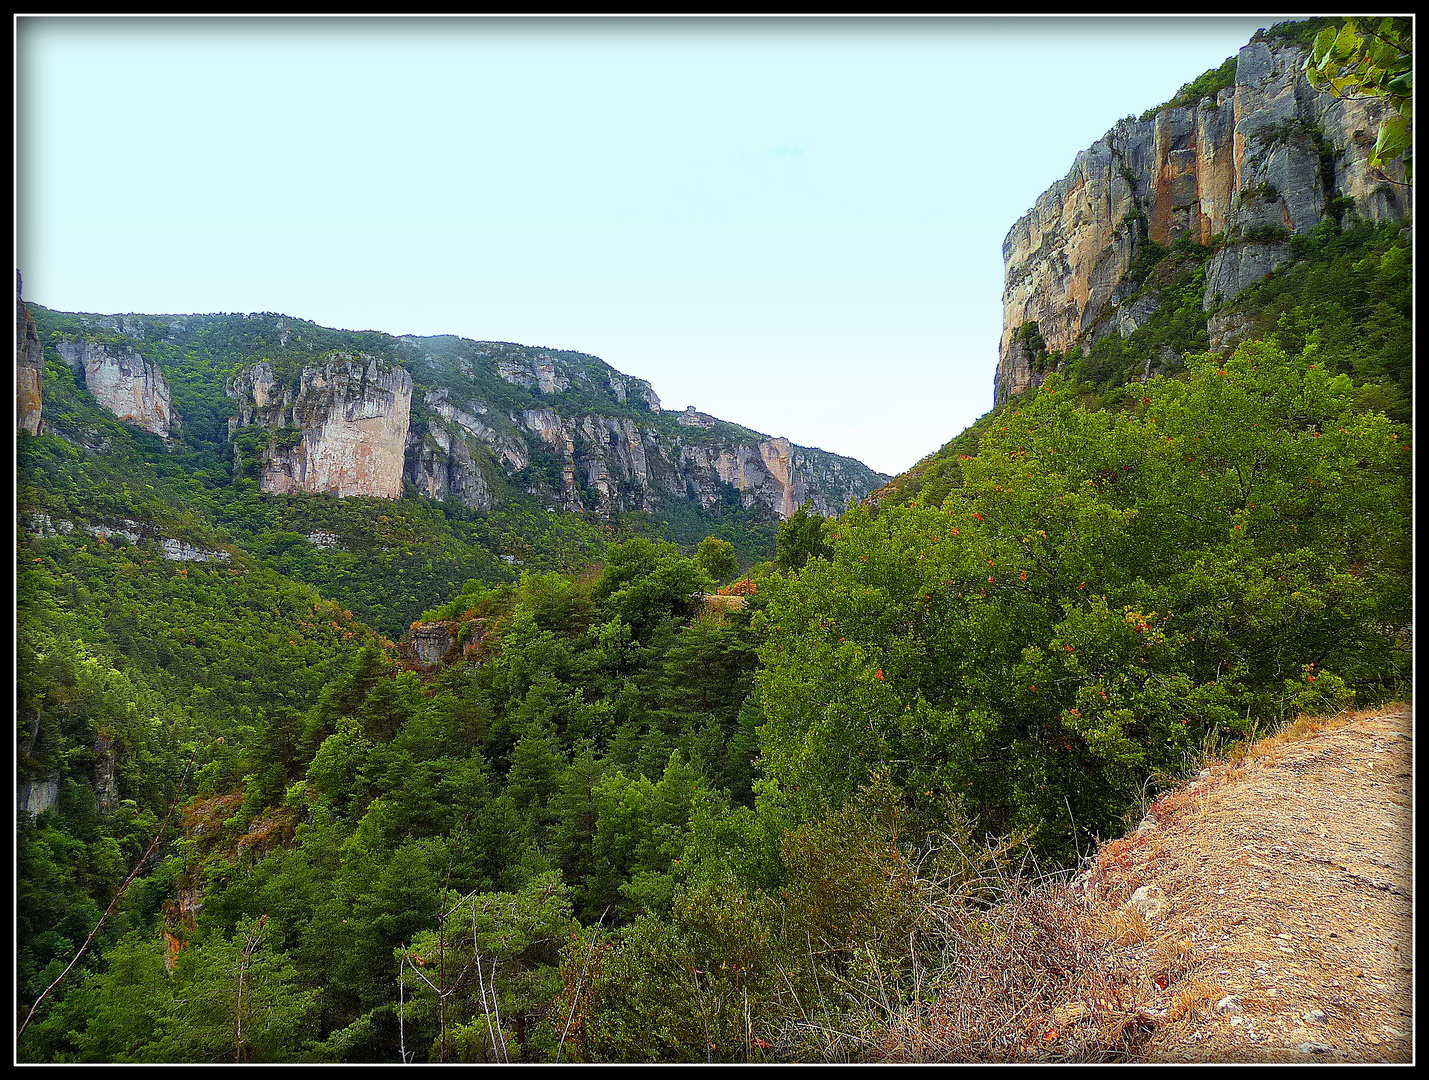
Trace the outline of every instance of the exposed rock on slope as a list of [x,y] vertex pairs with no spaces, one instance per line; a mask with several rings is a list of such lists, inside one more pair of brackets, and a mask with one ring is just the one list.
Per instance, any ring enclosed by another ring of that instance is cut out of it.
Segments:
[[[807,500],[820,514],[836,514],[886,479],[857,461],[762,435],[692,410],[665,412],[651,387],[586,354],[448,337],[400,339],[397,354],[413,374],[409,390],[359,408],[365,417],[386,416],[384,429],[364,428],[360,439],[382,463],[388,483],[337,487],[313,463],[317,444],[331,445],[334,427],[319,440],[307,434],[330,410],[308,408],[306,421],[302,404],[279,386],[271,361],[250,366],[230,382],[230,394],[240,402],[233,434],[254,424],[270,433],[261,473],[264,491],[305,490],[398,497],[401,479],[392,481],[402,401],[409,400],[410,424],[403,430],[406,463],[400,474],[429,499],[455,499],[475,509],[491,509],[509,485],[546,499],[553,509],[608,515],[626,510],[658,513],[667,500],[691,501],[705,509],[738,505],[786,518]],[[303,368],[303,386],[311,381],[309,368]]]
[[[334,330],[281,315],[94,315],[40,311],[57,347],[73,366],[87,371],[96,397],[110,411],[167,434],[171,406],[158,364],[194,356],[223,373],[236,415],[227,427],[237,469],[257,477],[263,490],[399,498],[408,482],[419,495],[489,511],[518,493],[534,496],[551,509],[607,515],[632,511],[660,514],[687,502],[707,510],[735,508],[785,518],[806,501],[825,516],[840,512],[888,479],[856,460],[764,435],[691,409],[665,411],[650,385],[586,353],[446,336],[420,337]],[[185,399],[214,407],[201,370],[185,369]]]
[[80,336],[72,341],[61,341],[55,347],[71,368],[82,375],[86,386],[100,406],[118,418],[160,436],[169,437],[173,415],[171,394],[158,364],[147,360],[134,346],[109,344]]
[[1289,235],[1308,232],[1347,197],[1360,217],[1375,222],[1407,220],[1410,212],[1408,189],[1379,181],[1366,165],[1385,106],[1379,99],[1343,100],[1313,90],[1300,69],[1307,53],[1289,42],[1252,41],[1235,58],[1235,85],[1186,108],[1164,108],[1145,120],[1126,118],[1078,157],[1066,177],[1049,188],[1011,229],[1003,245],[1005,273],[1003,330],[994,393],[995,405],[1041,382],[1025,328],[1034,323],[1045,349],[1059,353],[1086,346],[1105,333],[1129,334],[1154,308],[1154,300],[1135,313],[1118,311],[1139,285],[1129,277],[1135,257],[1149,240],[1166,247],[1184,236],[1201,245],[1220,245],[1206,270],[1205,310],[1234,297],[1289,258]]
[[22,283],[17,270],[16,349],[16,429],[37,436],[42,428],[42,390],[43,350],[33,318],[21,299]]
[[386,364],[371,356],[334,352],[301,370],[296,393],[280,382],[271,363],[261,362],[232,379],[227,390],[238,402],[239,416],[229,423],[231,432],[255,424],[266,430],[267,444],[261,445],[260,478],[262,490],[281,494],[294,491],[327,492],[342,496],[360,495],[400,498],[412,394],[412,379],[404,369]]

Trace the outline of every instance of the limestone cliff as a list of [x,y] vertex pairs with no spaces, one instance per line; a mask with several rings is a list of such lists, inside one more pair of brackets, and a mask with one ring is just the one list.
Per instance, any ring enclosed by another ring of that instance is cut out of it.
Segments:
[[[398,498],[408,489],[433,500],[454,500],[476,510],[494,509],[517,494],[540,500],[547,508],[605,516],[632,511],[658,515],[687,502],[707,510],[741,508],[773,517],[786,517],[807,500],[821,514],[836,514],[888,479],[857,461],[749,430],[693,409],[665,410],[649,382],[620,372],[596,356],[572,351],[446,336],[418,337],[335,330],[274,313],[215,315],[95,315],[38,310],[42,329],[110,411],[136,418],[171,413],[158,361],[184,364],[186,400],[207,402],[185,439],[203,440],[212,426],[213,394],[201,385],[203,363],[225,373],[223,389],[234,413],[226,428],[236,475],[256,477],[262,490]],[[144,406],[119,404],[122,368],[132,391],[147,379],[153,388]]]
[[1353,214],[1374,222],[1407,220],[1410,213],[1408,189],[1376,179],[1365,164],[1386,106],[1376,99],[1345,100],[1312,90],[1301,70],[1306,52],[1290,42],[1255,39],[1236,56],[1234,84],[1186,108],[1163,108],[1143,119],[1126,118],[1076,158],[1067,177],[1049,187],[1004,240],[1003,329],[993,395],[996,405],[1042,381],[1032,362],[1038,345],[1055,354],[1085,348],[1105,333],[1128,335],[1157,307],[1154,296],[1142,295],[1126,309],[1139,284],[1129,273],[1148,240],[1167,247],[1183,237],[1216,249],[1206,269],[1204,308],[1210,313],[1290,258],[1289,236],[1310,231],[1330,211],[1353,201]]
[[101,407],[118,418],[162,437],[169,437],[173,417],[172,396],[158,363],[145,358],[135,346],[126,343],[116,344],[82,336],[59,342],[56,347],[61,356],[82,379],[90,393]]
[[34,319],[22,301],[22,281],[17,270],[16,347],[16,429],[37,436],[42,429],[42,390],[43,350]]
[[835,514],[876,487],[883,478],[857,461],[756,433],[692,409],[665,411],[649,383],[623,374],[589,354],[461,339],[406,337],[402,341],[419,385],[409,445],[407,479],[430,498],[454,498],[478,510],[492,506],[501,484],[510,484],[546,499],[551,508],[607,515],[624,511],[658,512],[668,499],[691,501],[706,509],[737,505],[786,518],[806,500],[821,514]]
[[[250,444],[258,454],[257,469],[262,490],[280,494],[299,491],[400,498],[412,394],[411,376],[403,369],[366,355],[334,351],[300,368],[296,388],[279,379],[272,362],[263,361],[239,373],[228,383],[228,395],[236,400],[239,415],[229,422],[231,437],[244,428],[256,428],[261,439]],[[244,443],[235,438],[240,455]]]

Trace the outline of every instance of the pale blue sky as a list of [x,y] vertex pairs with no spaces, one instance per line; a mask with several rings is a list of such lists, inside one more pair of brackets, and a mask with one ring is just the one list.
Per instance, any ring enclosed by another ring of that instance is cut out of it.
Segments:
[[914,465],[990,408],[1001,315],[1001,242],[1014,221],[1120,118],[1155,106],[1284,16],[1171,18],[581,19],[17,18],[17,252],[26,298],[55,309],[100,312],[276,311],[331,326],[406,334],[444,334],[580,350],[651,382],[666,408],[690,406],[768,433],[856,457],[889,474]]

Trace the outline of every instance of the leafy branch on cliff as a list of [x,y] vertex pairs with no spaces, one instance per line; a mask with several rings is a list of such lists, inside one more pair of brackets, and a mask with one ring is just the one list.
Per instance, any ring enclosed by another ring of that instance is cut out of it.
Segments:
[[1368,163],[1384,180],[1383,169],[1391,162],[1403,155],[1406,185],[1412,178],[1412,24],[1408,18],[1387,17],[1377,21],[1349,18],[1340,29],[1326,28],[1316,37],[1313,48],[1303,67],[1312,87],[1344,99],[1382,97],[1393,107],[1395,113],[1382,121]]

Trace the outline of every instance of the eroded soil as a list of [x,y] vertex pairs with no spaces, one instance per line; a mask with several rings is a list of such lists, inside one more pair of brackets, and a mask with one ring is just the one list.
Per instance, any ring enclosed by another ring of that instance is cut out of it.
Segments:
[[[1211,765],[1190,784],[1155,804],[1142,829],[1103,848],[1086,888],[1104,915],[1132,925],[1121,948],[1149,987],[1146,1034],[1134,1056],[1145,1061],[1350,1062],[1408,1062],[1412,1060],[1412,713],[1407,705],[1307,725],[1289,738],[1262,741],[1238,761]],[[1148,887],[1137,906],[1128,903],[1142,885]]]

